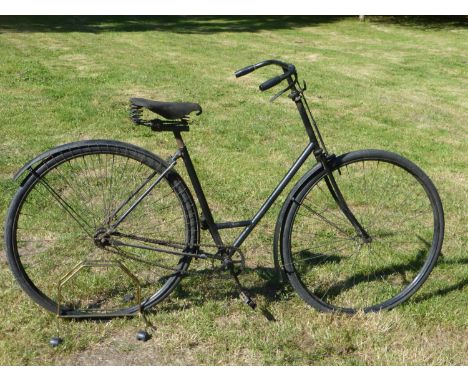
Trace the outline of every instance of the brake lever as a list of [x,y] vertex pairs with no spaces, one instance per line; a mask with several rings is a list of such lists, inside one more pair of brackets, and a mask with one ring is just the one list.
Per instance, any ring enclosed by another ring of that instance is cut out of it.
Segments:
[[282,95],[287,91],[291,89],[294,84],[290,84],[292,85],[289,85],[284,89],[279,92],[270,98],[269,102],[274,102],[276,99]]
[[[289,85],[278,93],[271,97],[269,101],[272,102],[273,102],[287,91],[291,89],[294,85],[298,84],[298,82],[296,78],[293,83]],[[299,85],[299,88],[302,90],[299,92],[303,93],[307,88],[307,86],[305,80],[303,80],[303,85],[302,89]]]
[[307,85],[305,80],[302,81],[303,83],[302,87],[301,85],[300,87],[299,83],[297,83],[299,88],[299,93],[303,94],[307,89]]

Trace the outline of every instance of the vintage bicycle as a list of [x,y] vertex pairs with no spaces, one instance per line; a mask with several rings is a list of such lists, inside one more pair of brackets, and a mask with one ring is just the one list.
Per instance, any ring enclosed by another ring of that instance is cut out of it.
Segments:
[[[304,301],[320,311],[354,313],[359,311],[372,312],[392,308],[408,299],[425,281],[436,263],[443,242],[444,216],[441,201],[434,184],[417,165],[397,154],[380,150],[359,150],[336,156],[328,152],[305,97],[306,83],[300,84],[295,66],[278,60],[267,60],[236,71],[234,76],[241,77],[268,65],[277,65],[283,73],[259,85],[262,92],[286,81],[286,86],[273,99],[287,92],[297,108],[306,132],[307,144],[300,155],[253,217],[247,220],[220,222],[215,221],[182,135],[189,130],[189,114],[203,112],[199,104],[162,102],[138,98],[131,98],[130,117],[135,124],[149,127],[155,132],[172,132],[178,147],[168,160],[132,144],[108,140],[86,140],[62,145],[41,154],[24,165],[13,178],[22,182],[10,205],[5,224],[6,253],[12,272],[23,289],[40,306],[62,317],[108,317],[130,315],[146,311],[170,295],[183,277],[190,275],[189,266],[193,258],[215,261],[233,277],[243,300],[253,308],[256,304],[238,279],[246,261],[240,247],[307,159],[313,156],[317,162],[294,186],[285,200],[275,225],[273,254],[275,269],[286,278]],[[220,230],[243,228],[233,243],[225,244]],[[182,160],[191,184],[191,190],[174,168]],[[208,230],[214,243],[200,243],[200,230]],[[143,113],[153,112],[164,118],[144,119]],[[198,208],[192,195],[192,188],[198,201]]]

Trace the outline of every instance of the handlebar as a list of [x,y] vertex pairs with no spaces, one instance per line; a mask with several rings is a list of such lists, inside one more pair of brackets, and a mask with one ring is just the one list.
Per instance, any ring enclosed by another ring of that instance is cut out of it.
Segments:
[[283,70],[283,74],[270,79],[261,84],[258,88],[262,91],[267,90],[283,81],[285,79],[296,73],[295,66],[278,60],[266,60],[253,65],[250,65],[237,71],[234,73],[237,78],[248,74],[255,70],[268,65],[275,65],[280,66]]
[[268,80],[258,86],[261,91],[264,91],[273,87],[274,86],[275,86],[281,82],[285,79],[291,74],[289,73],[285,73],[285,74],[277,76]]
[[235,73],[236,78],[238,78],[242,76],[246,75],[250,73],[256,69],[254,65],[250,65],[246,67],[238,70]]

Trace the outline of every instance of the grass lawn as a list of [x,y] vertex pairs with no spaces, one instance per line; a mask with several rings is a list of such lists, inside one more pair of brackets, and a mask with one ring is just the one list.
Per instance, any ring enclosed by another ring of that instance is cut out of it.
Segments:
[[[252,216],[305,146],[306,136],[293,103],[285,96],[270,104],[269,95],[258,91],[258,84],[279,73],[272,66],[237,80],[233,71],[264,59],[275,58],[296,64],[300,78],[307,81],[309,102],[330,151],[338,154],[362,148],[376,148],[398,152],[423,168],[439,189],[445,210],[446,232],[442,257],[422,289],[406,303],[392,310],[375,314],[347,316],[318,313],[302,301],[288,285],[279,285],[272,277],[272,238],[276,218],[289,187],[244,244],[248,268],[239,278],[252,291],[259,305],[271,311],[274,321],[240,303],[231,280],[209,273],[210,263],[196,262],[199,273],[183,280],[174,294],[152,310],[150,317],[158,328],[150,342],[136,342],[135,333],[143,324],[137,319],[120,318],[109,321],[59,321],[32,302],[15,281],[6,261],[3,241],[0,247],[0,365],[89,364],[260,365],[467,365],[468,343],[468,255],[468,127],[468,19],[370,18],[360,23],[357,18],[290,17],[234,18],[0,17],[0,130],[0,218],[3,223],[7,207],[17,188],[11,177],[27,161],[52,146],[83,139],[111,139],[134,143],[167,158],[175,149],[172,134],[156,134],[141,126],[133,126],[128,118],[128,98],[134,96],[167,101],[200,102],[205,113],[194,119],[191,131],[184,136],[217,221],[248,219]],[[58,332],[66,341],[57,349],[50,348],[47,340]],[[299,178],[313,164],[311,160],[295,178]]]

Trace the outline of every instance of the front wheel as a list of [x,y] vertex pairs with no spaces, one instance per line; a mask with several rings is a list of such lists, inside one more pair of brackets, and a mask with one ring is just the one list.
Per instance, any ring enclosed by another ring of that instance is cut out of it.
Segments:
[[330,162],[330,170],[349,209],[369,237],[364,237],[345,215],[333,195],[326,171],[322,170],[311,175],[291,198],[291,204],[282,230],[281,249],[284,270],[292,286],[305,301],[321,311],[366,312],[392,308],[409,298],[424,282],[433,268],[441,249],[444,229],[444,221],[442,205],[436,189],[430,179],[415,164],[396,154],[378,150],[363,150],[342,155]]

